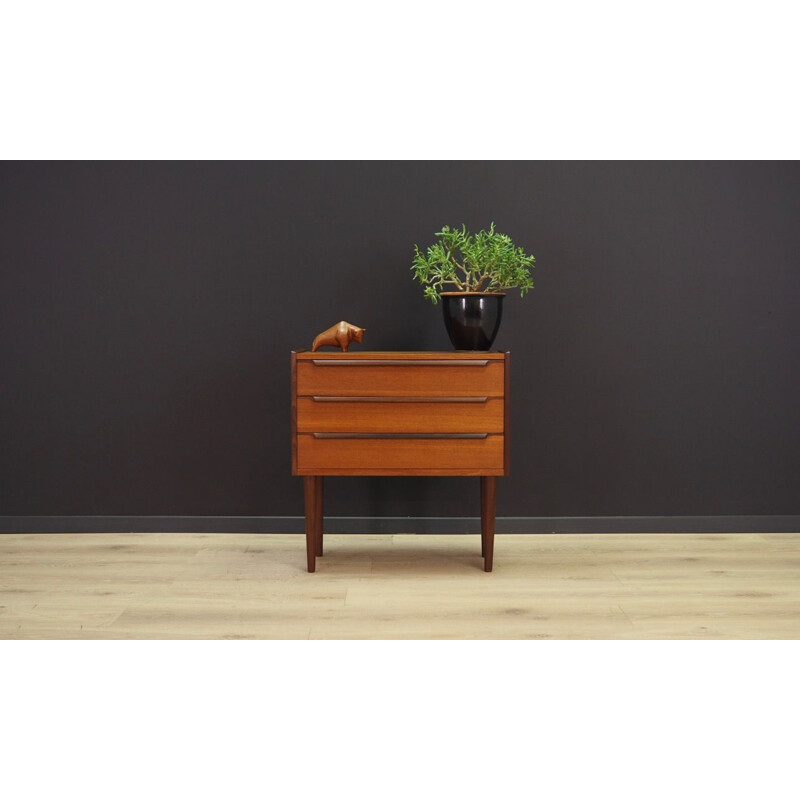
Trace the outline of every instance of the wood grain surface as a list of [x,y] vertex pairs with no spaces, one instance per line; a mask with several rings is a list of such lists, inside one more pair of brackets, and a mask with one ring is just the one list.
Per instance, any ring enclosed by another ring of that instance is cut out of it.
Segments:
[[[396,352],[392,353],[363,352],[356,354],[327,354],[321,359],[317,353],[292,352],[292,473],[296,475],[502,475],[507,470],[509,445],[505,432],[509,420],[505,398],[508,392],[507,353]],[[445,434],[451,439],[420,439],[420,434]],[[381,436],[407,435],[406,440],[377,439]],[[351,434],[353,439],[330,438],[332,434]],[[485,438],[468,438],[477,434]]]
[[484,573],[478,535],[326,535],[325,552],[314,575],[307,574],[304,537],[300,534],[9,534],[0,536],[0,639],[182,639],[186,638],[355,639],[800,639],[800,534],[690,534],[496,535],[494,547],[500,556],[491,575]]
[[296,350],[298,360],[313,361],[322,359],[339,360],[350,360],[401,359],[406,361],[455,360],[471,361],[477,359],[502,361],[506,355],[500,351],[358,351],[345,354],[327,351],[313,352],[306,350]]
[[491,434],[481,439],[409,439],[360,438],[354,439],[316,438],[311,434],[297,434],[297,474],[354,475],[503,475],[504,436]]
[[352,395],[429,396],[433,397],[453,395],[468,396],[489,396],[502,397],[504,390],[504,372],[502,360],[488,361],[485,366],[459,365],[415,365],[410,361],[408,366],[391,363],[384,365],[349,363],[333,366],[319,366],[308,360],[297,360],[297,395]]
[[502,433],[504,429],[504,403],[502,398],[478,398],[482,402],[460,402],[466,398],[446,398],[450,402],[431,402],[429,398],[406,402],[404,398],[400,398],[401,402],[386,402],[377,397],[350,402],[341,398],[316,400],[312,397],[297,397],[297,432],[347,431],[380,432],[469,432]]

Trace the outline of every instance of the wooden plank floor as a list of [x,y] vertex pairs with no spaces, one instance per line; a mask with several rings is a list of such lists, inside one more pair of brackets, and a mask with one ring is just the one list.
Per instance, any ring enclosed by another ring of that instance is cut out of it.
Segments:
[[326,639],[800,639],[800,534],[689,534],[497,535],[494,573],[483,573],[478,535],[328,535],[314,575],[306,573],[303,535],[249,534],[0,534],[0,639],[198,639],[203,638]]

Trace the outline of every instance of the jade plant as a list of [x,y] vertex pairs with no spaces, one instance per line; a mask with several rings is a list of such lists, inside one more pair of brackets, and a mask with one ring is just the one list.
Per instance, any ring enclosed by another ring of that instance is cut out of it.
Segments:
[[488,231],[484,229],[473,235],[462,225],[461,229],[445,226],[434,235],[439,239],[423,253],[416,244],[412,268],[414,276],[424,287],[424,295],[436,305],[443,291],[470,293],[500,293],[510,289],[519,288],[521,297],[533,286],[531,271],[535,263],[534,256],[526,254],[522,248],[515,246],[508,235],[497,232],[493,221]]

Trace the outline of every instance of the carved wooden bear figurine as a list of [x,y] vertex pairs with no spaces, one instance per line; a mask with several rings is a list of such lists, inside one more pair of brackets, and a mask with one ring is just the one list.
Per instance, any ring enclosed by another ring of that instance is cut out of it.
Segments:
[[340,346],[343,352],[347,352],[351,341],[362,342],[365,329],[353,325],[345,321],[341,321],[315,337],[312,347],[312,352],[323,346],[330,346],[335,347]]

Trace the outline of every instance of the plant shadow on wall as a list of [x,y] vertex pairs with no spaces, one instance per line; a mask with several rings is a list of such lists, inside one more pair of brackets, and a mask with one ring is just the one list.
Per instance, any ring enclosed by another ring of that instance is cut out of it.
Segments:
[[445,226],[436,235],[439,240],[424,252],[415,244],[412,268],[414,279],[423,284],[425,296],[435,304],[442,298],[444,320],[451,342],[456,350],[485,351],[490,349],[498,332],[502,316],[502,301],[508,289],[519,288],[521,297],[533,287],[531,271],[535,263],[535,258],[513,243],[509,236],[496,231],[493,221],[489,229],[473,234],[467,231],[465,225],[458,229]]

